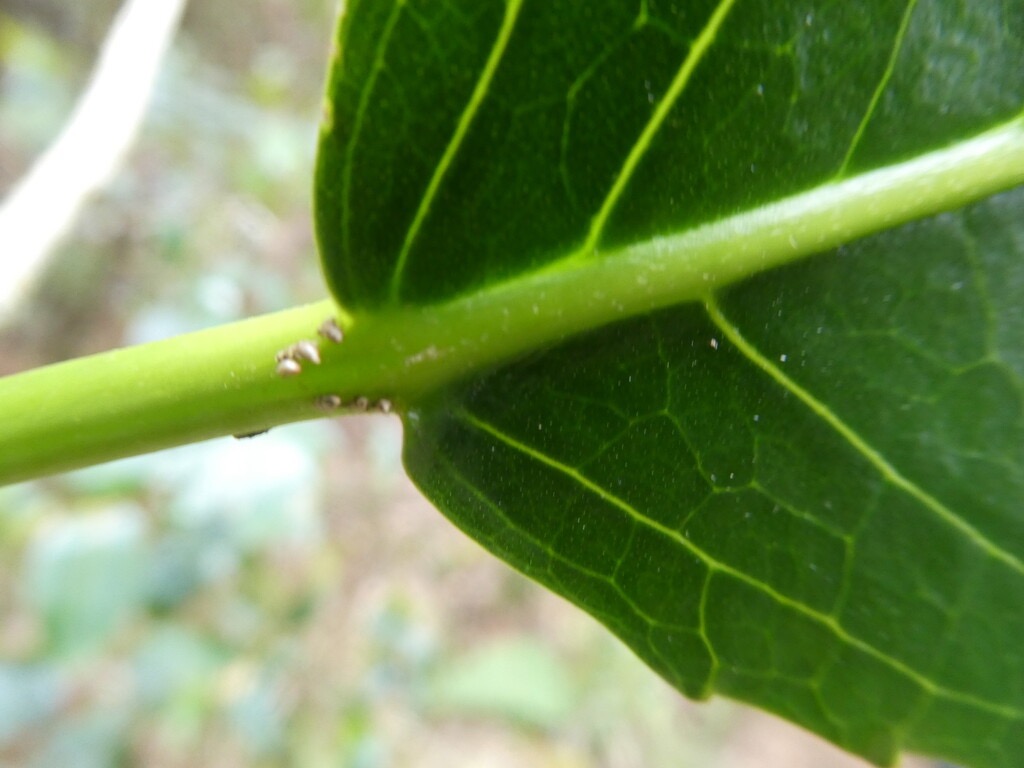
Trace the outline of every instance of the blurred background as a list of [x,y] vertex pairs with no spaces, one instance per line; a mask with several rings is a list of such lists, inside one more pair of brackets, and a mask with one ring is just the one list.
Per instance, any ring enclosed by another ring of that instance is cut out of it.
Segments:
[[[400,467],[401,428],[396,419],[377,415],[295,426],[247,440],[219,440],[0,490],[0,766],[352,766],[485,766],[775,768],[866,766],[776,718],[721,700],[695,706],[667,687],[595,622],[499,563],[449,525],[407,482]],[[311,176],[321,89],[335,11],[330,0],[202,0],[163,25],[168,51],[146,44],[159,72],[140,100],[139,124],[111,159],[115,172],[81,191],[63,238],[48,230],[44,256],[0,323],[0,374],[214,325],[324,297],[311,232]],[[69,124],[119,10],[115,0],[0,0],[0,211]],[[58,163],[58,178],[33,205],[44,221],[106,136]],[[20,242],[0,237],[0,267],[25,264]],[[101,109],[104,128],[132,122],[117,100]]]

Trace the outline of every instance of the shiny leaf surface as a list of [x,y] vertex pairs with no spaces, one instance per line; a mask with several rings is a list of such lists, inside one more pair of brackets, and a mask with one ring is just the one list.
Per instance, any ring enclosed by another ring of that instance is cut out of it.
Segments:
[[[882,765],[909,749],[976,766],[1013,766],[1024,749],[1024,616],[1024,289],[1024,193],[987,194],[1024,182],[1024,14],[1010,2],[912,1],[908,3],[655,2],[351,0],[341,23],[318,162],[316,223],[328,282],[356,326],[419,307],[449,341],[425,351],[442,358],[494,343],[522,358],[488,357],[406,406],[406,465],[413,478],[446,516],[502,558],[594,614],[670,682],[692,697],[721,693],[773,710]],[[1012,149],[994,162],[983,137],[992,133]],[[597,265],[575,293],[576,272]],[[527,340],[517,348],[502,341],[519,332]]]
[[652,667],[692,697],[722,692],[776,711],[879,763],[890,763],[901,748],[941,756],[971,765],[1013,766],[1024,751],[1024,615],[1020,610],[1024,587],[1024,349],[1024,265],[1020,260],[1024,195],[1017,191],[960,214],[919,222],[739,285],[702,306],[687,305],[603,329],[456,388],[408,417],[407,468],[429,497],[463,529],[534,578],[582,605],[628,642]]

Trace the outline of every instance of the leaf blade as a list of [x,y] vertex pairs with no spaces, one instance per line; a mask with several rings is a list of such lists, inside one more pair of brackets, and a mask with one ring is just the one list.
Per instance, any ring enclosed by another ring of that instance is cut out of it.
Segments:
[[502,58],[522,6],[522,0],[508,0],[503,21],[496,40],[492,48],[464,112],[460,115],[456,129],[433,174],[404,240],[389,285],[389,303],[398,303],[402,280],[411,247],[441,183],[459,149],[476,113],[490,86],[496,69]]
[[915,500],[986,552],[990,556],[1018,574],[1024,577],[1024,561],[988,538],[972,525],[920,486],[907,478],[888,460],[826,405],[787,375],[744,337],[733,323],[722,311],[712,296],[705,301],[705,308],[711,321],[734,346],[738,348],[749,361],[802,402],[867,460],[887,482]]
[[[497,554],[595,614],[673,684],[694,697],[720,692],[766,706],[880,763],[907,747],[982,766],[1008,766],[1021,750],[1023,701],[1024,659],[1004,651],[1024,629],[1013,607],[1022,595],[1023,532],[1012,506],[1024,496],[1019,313],[1021,236],[1007,212],[1024,208],[1020,193],[843,246],[846,241],[967,204],[1024,181],[1024,82],[1019,77],[1024,21],[1000,3],[811,4],[806,10],[771,1],[734,7],[729,0],[666,7],[657,1],[590,6],[579,2],[406,2],[380,3],[374,13],[419,25],[374,60],[396,89],[366,98],[365,126],[397,124],[399,136],[371,137],[343,165],[353,96],[368,78],[336,67],[318,167],[317,222],[329,283],[358,326],[428,326],[392,343],[411,372],[439,362],[418,384],[396,384],[408,398],[406,462],[411,475],[446,514]],[[955,273],[1007,294],[998,306],[954,300],[934,282]],[[841,359],[811,342],[812,330],[831,327],[858,341]],[[351,239],[338,238],[338,167],[349,172]],[[858,300],[830,325],[814,325],[845,290]],[[962,233],[985,216],[994,222],[972,251]],[[981,343],[1000,352],[984,366],[963,352]],[[550,351],[515,364],[507,361],[552,344]],[[425,93],[409,97],[400,88],[426,82]],[[827,250],[808,263],[764,271]]]
[[[606,4],[597,15],[574,2],[472,3],[467,0],[439,6],[413,1],[374,5],[379,16],[388,8],[405,32],[369,55],[363,40],[346,59],[345,52],[369,5],[354,2],[341,29],[342,61],[334,68],[329,93],[331,119],[321,139],[318,179],[317,227],[331,289],[353,311],[443,301],[544,269],[573,254],[608,253],[645,239],[664,237],[822,185],[901,162],[1020,117],[1024,94],[1019,78],[1007,77],[1024,55],[1019,19],[996,3],[973,5],[962,15],[953,2],[849,7],[821,4],[800,12],[782,4],[764,3],[725,15],[729,3],[704,2],[673,10],[654,2]],[[349,94],[382,77],[392,89],[368,88],[365,109],[356,109]],[[332,190],[340,168],[350,176],[344,204]],[[928,55],[940,57],[951,78],[920,65]],[[345,218],[356,228],[348,239],[338,237],[336,222]],[[367,22],[360,28],[376,42],[381,27]],[[375,62],[373,70],[348,64],[361,55]],[[394,275],[406,274],[401,292]],[[365,142],[356,154],[353,136]],[[486,98],[476,88],[486,80]]]
[[[918,222],[734,287],[717,298],[725,312],[688,305],[608,327],[457,387],[407,417],[406,465],[415,482],[456,524],[524,572],[581,605],[614,630],[660,673],[689,695],[724,693],[776,711],[883,765],[905,748],[980,766],[1012,766],[1024,743],[1024,656],[1013,651],[1024,626],[1018,607],[1024,591],[1024,526],[1014,502],[1024,498],[1024,391],[1019,348],[978,343],[974,325],[957,329],[954,340],[929,336],[929,354],[904,355],[901,338],[913,340],[938,300],[983,306],[984,290],[962,297],[967,281],[998,286],[1000,307],[1024,300],[1024,267],[977,255],[978,237],[1020,241],[1021,190],[957,213]],[[881,303],[896,287],[912,288],[901,312],[853,313],[850,308]],[[922,424],[975,433],[972,439],[944,440],[921,452]],[[1007,386],[972,387],[974,372],[990,373],[993,358]],[[1008,312],[988,336],[1005,344],[1020,318]],[[884,255],[884,278],[852,281]],[[934,243],[945,243],[941,257],[923,261],[916,254]],[[831,415],[823,419],[820,403],[807,392],[823,392]],[[757,337],[756,353],[732,328]],[[868,378],[887,361],[896,374]]]

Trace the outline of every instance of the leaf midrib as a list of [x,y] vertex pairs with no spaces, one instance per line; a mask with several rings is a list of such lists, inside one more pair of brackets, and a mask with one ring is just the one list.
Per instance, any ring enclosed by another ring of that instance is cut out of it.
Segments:
[[917,219],[952,210],[1024,183],[1024,115],[951,146],[900,163],[822,185],[778,201],[685,231],[634,243],[592,258],[577,261],[571,254],[547,266],[497,283],[488,284],[442,303],[421,306],[377,307],[359,311],[345,330],[402,338],[400,354],[407,365],[393,395],[415,400],[446,383],[580,333],[655,310],[703,298],[717,290],[761,272],[820,253],[858,238]]

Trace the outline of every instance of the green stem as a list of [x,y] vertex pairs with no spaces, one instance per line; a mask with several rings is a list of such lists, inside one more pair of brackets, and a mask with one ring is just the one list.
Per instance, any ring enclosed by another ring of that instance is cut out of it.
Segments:
[[275,375],[274,351],[307,334],[332,311],[330,301],[141,346],[116,350],[0,378],[0,483],[15,481],[226,434],[255,431],[276,423],[315,416],[310,397],[296,397],[306,390],[305,382],[285,380]]
[[875,231],[963,205],[1024,182],[1024,125],[1020,119],[983,135],[898,165],[837,182],[677,235],[660,238],[592,258],[572,256],[555,265],[441,305],[342,318],[347,338],[339,345],[320,340],[322,365],[305,364],[301,375],[285,379],[275,373],[275,352],[300,339],[314,339],[320,322],[341,310],[326,301],[160,342],[100,354],[0,379],[0,483],[7,483],[227,434],[241,434],[324,415],[325,407],[339,401],[351,409],[362,397],[373,403],[384,397],[402,410],[447,383],[577,333],[644,312],[704,297],[719,288],[763,270],[814,254]]

